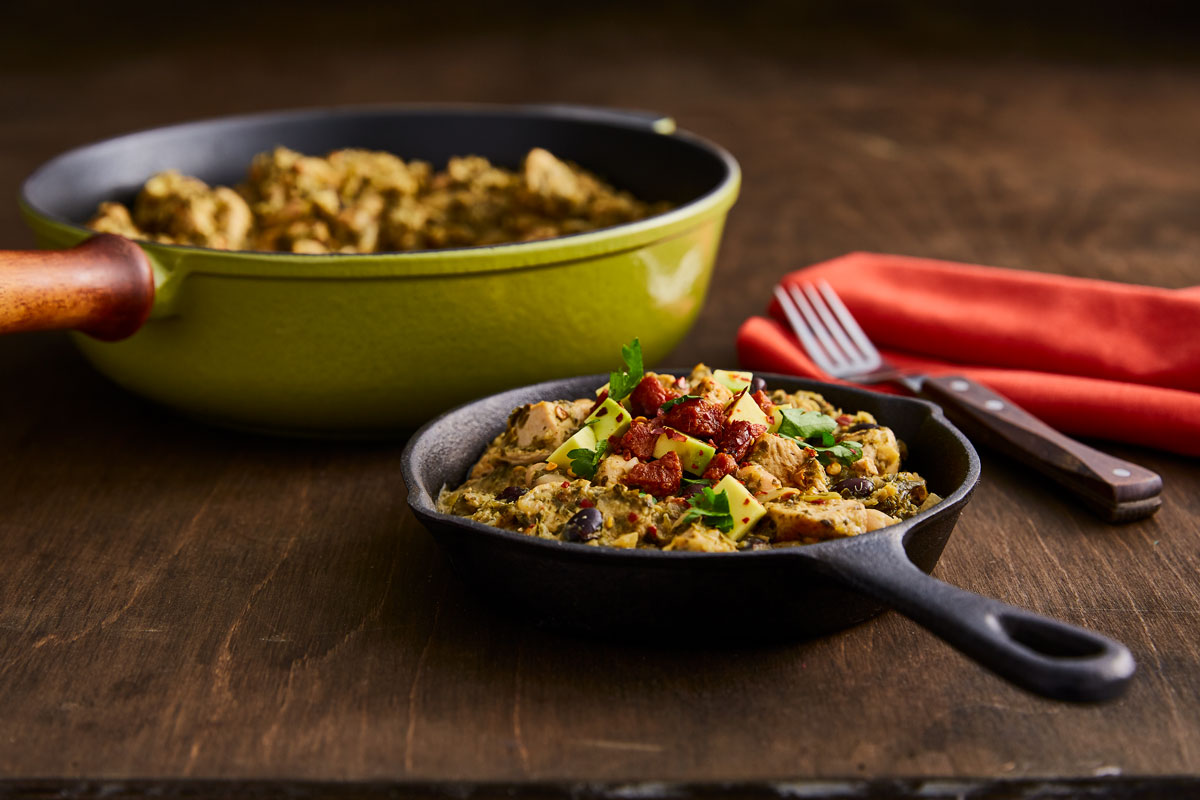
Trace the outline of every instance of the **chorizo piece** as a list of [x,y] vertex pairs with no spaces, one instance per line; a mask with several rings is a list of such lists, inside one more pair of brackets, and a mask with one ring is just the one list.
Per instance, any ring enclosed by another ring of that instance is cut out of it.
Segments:
[[624,435],[614,441],[610,437],[610,445],[614,450],[627,458],[635,457],[641,461],[650,461],[654,456],[654,450],[657,439],[662,432],[660,428],[647,420],[642,416],[634,420]]
[[704,399],[687,399],[675,405],[666,412],[663,419],[664,424],[698,439],[709,439],[720,435],[724,422],[724,408]]
[[628,401],[631,409],[635,415],[652,418],[656,416],[662,404],[679,396],[679,394],[663,386],[656,377],[647,374],[633,390]]
[[676,451],[670,451],[662,457],[648,463],[640,463],[635,466],[625,475],[623,482],[657,497],[665,497],[678,492],[682,478],[682,466]]
[[743,460],[752,444],[768,430],[767,426],[745,420],[733,420],[726,425],[717,443],[721,451],[728,454],[736,463]]

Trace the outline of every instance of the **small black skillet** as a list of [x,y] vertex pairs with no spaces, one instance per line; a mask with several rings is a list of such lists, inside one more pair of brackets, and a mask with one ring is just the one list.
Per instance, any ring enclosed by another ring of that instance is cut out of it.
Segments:
[[770,388],[817,390],[842,409],[870,411],[909,445],[906,468],[920,473],[944,502],[904,522],[855,537],[799,547],[722,554],[625,550],[539,539],[437,512],[435,502],[442,485],[457,486],[515,407],[534,401],[590,396],[608,377],[595,375],[542,383],[486,397],[443,414],[417,431],[402,454],[409,505],[447,555],[462,579],[492,607],[502,607],[532,622],[587,633],[671,642],[799,639],[822,635],[859,623],[891,606],[975,660],[1018,686],[1050,698],[1075,701],[1099,701],[1119,696],[1135,672],[1135,661],[1125,646],[1095,633],[954,587],[929,576],[979,478],[979,460],[968,440],[929,402],[776,375],[762,375]]

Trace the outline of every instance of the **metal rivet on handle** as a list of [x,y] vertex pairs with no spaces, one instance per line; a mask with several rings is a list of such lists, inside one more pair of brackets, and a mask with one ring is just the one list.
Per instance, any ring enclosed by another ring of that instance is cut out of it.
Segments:
[[985,407],[990,410],[995,411],[999,411],[1004,409],[1005,405],[1002,401],[995,399],[990,399],[985,402]]
[[1127,469],[1123,468],[1115,468],[1112,470],[1112,474],[1118,477],[1122,477],[1123,478],[1131,476],[1131,471]]
[[951,389],[958,392],[965,392],[970,388],[970,384],[964,380],[954,380],[949,384]]

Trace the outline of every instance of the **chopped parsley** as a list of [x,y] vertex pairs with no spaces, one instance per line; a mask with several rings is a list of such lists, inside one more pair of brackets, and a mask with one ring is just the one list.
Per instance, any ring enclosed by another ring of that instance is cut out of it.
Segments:
[[796,440],[806,447],[812,448],[817,454],[819,462],[824,466],[828,466],[835,461],[847,467],[862,458],[862,446],[858,442],[850,441],[837,442],[833,434],[837,429],[837,422],[832,418],[819,412],[790,408],[780,408],[783,419],[777,434]]
[[732,530],[734,522],[730,509],[728,493],[723,490],[717,494],[711,487],[705,487],[701,492],[691,497],[688,502],[690,507],[682,518],[681,522],[693,518],[698,518],[705,524],[716,528],[724,532]]
[[643,356],[639,340],[636,336],[630,344],[621,346],[622,356],[627,369],[622,372],[610,372],[609,390],[610,395],[615,401],[619,402],[628,396],[643,378],[644,374]]
[[595,450],[579,448],[570,451],[566,454],[571,461],[570,469],[578,476],[589,479],[593,478],[607,448],[607,441],[600,441]]

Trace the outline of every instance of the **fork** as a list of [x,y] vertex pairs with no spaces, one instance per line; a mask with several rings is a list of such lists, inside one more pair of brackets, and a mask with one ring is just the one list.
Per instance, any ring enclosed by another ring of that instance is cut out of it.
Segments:
[[796,336],[814,364],[833,377],[861,384],[899,382],[915,394],[937,402],[970,437],[1027,464],[1080,498],[1088,508],[1113,523],[1126,522],[1150,516],[1161,506],[1162,479],[1156,472],[1102,452],[1062,434],[1006,398],[962,375],[928,376],[915,371],[899,369],[886,362],[827,281],[786,286],[776,285],[774,292]]

